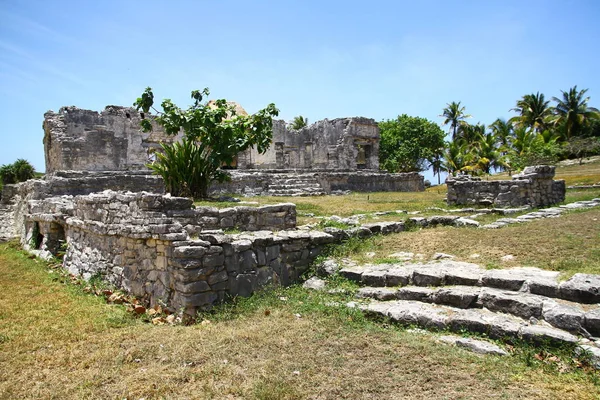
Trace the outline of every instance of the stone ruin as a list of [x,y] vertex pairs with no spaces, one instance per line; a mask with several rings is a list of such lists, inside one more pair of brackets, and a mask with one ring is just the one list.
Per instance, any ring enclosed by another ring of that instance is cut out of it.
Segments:
[[[223,184],[215,184],[212,188],[212,193],[233,193],[249,195],[269,195],[280,196],[326,194],[336,191],[424,191],[424,178],[418,173],[390,174],[379,170],[379,128],[373,119],[358,117],[323,120],[296,131],[289,129],[283,120],[273,121],[273,138],[272,145],[265,154],[260,154],[253,148],[239,154],[230,170],[231,181]],[[107,106],[102,113],[70,107],[62,107],[58,113],[51,112],[45,113],[44,130],[44,142],[46,158],[46,173],[51,175],[58,171],[85,171],[89,173],[100,171],[145,171],[149,174],[146,164],[152,161],[155,153],[160,150],[160,143],[178,141],[182,136],[169,136],[155,123],[151,133],[140,132],[140,114],[133,108]],[[238,107],[238,112],[244,114],[243,108]]]
[[[160,149],[160,143],[179,140],[180,136],[167,136],[157,125],[150,134],[139,130],[140,114],[132,108],[109,106],[102,113],[70,107],[61,108],[58,113],[47,112],[43,123],[46,164],[46,176],[42,179],[4,186],[0,203],[0,240],[19,238],[25,249],[46,258],[63,255],[63,266],[72,273],[87,278],[98,276],[152,305],[158,304],[190,314],[230,297],[250,295],[259,288],[269,284],[286,285],[297,280],[326,245],[340,239],[325,232],[296,231],[296,210],[294,204],[219,209],[212,207],[194,207],[191,199],[172,197],[166,193],[161,178],[151,174],[146,165]],[[423,190],[423,177],[418,174],[390,174],[378,170],[379,131],[373,119],[346,118],[320,121],[298,131],[290,131],[283,121],[274,121],[273,145],[263,156],[252,149],[238,155],[229,183],[214,186],[212,192],[284,195],[323,194],[338,190],[370,191],[383,190]],[[246,232],[239,234],[223,234],[228,228]]]
[[449,177],[446,181],[448,190],[447,197],[447,203],[451,205],[477,205],[503,207],[530,206],[535,208],[547,206],[563,202],[565,198],[565,180],[553,180],[555,173],[555,166],[549,166],[541,165],[526,167],[521,174],[514,175],[512,180],[483,181],[479,178],[466,175],[460,175],[456,177]]

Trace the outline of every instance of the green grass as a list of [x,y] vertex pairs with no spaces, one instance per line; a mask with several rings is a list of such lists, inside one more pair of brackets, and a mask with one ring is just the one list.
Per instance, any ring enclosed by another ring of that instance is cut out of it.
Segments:
[[[235,398],[252,399],[359,398],[363,399],[400,398],[525,398],[593,399],[598,390],[597,375],[571,365],[564,371],[538,360],[533,351],[517,346],[509,357],[481,357],[460,349],[437,343],[434,335],[411,332],[403,327],[368,320],[359,312],[343,305],[353,298],[354,285],[338,277],[332,280],[331,287],[344,288],[344,293],[332,294],[307,291],[298,286],[268,289],[250,298],[241,298],[198,316],[203,323],[191,326],[153,326],[131,317],[122,306],[105,304],[102,299],[84,293],[80,285],[64,283],[48,270],[48,265],[6,245],[0,245],[0,339],[0,398],[38,399],[43,398],[79,399],[130,398]],[[564,354],[549,349],[551,355],[564,359]]]

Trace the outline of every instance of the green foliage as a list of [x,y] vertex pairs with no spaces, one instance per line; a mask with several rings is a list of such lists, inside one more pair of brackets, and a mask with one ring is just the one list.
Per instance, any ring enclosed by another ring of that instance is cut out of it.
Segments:
[[561,90],[562,98],[552,97],[557,104],[553,109],[554,118],[553,119],[554,125],[558,127],[563,136],[563,139],[568,140],[576,136],[580,136],[585,133],[587,127],[591,121],[600,119],[600,111],[593,107],[588,106],[590,97],[583,97],[588,89],[578,90],[576,85],[567,92]]
[[532,132],[528,132],[528,134],[523,136],[523,144],[518,149],[516,148],[511,150],[508,155],[509,162],[512,169],[517,170],[523,169],[526,166],[544,164],[555,164],[559,159],[562,152],[561,146],[555,141],[545,142],[542,134],[536,134]]
[[381,134],[380,151],[380,163],[383,168],[391,172],[398,172],[421,171],[425,169],[433,158],[440,154],[445,145],[444,140],[445,134],[438,125],[424,118],[407,116],[405,113],[394,120],[381,121],[379,125]]
[[[210,103],[203,103],[203,99],[211,93],[206,87],[203,91],[193,90],[190,97],[195,101],[185,110],[180,108],[167,98],[161,102],[162,112],[154,109],[154,95],[151,88],[147,88],[134,104],[137,110],[142,112],[141,128],[145,131],[152,131],[152,121],[163,127],[167,134],[174,135],[183,132],[185,140],[180,143],[162,145],[164,156],[158,155],[156,161],[149,167],[165,179],[168,188],[175,194],[192,196],[196,198],[207,198],[209,185],[213,181],[223,181],[227,177],[219,168],[232,164],[237,154],[253,146],[262,154],[270,147],[272,136],[272,118],[278,115],[278,109],[272,104],[252,115],[247,116],[237,115],[235,106],[222,99]],[[158,112],[151,120],[144,117],[152,109]],[[192,169],[185,173],[185,168]]]
[[460,109],[460,102],[448,104],[441,116],[445,118],[444,124],[450,123],[454,133],[452,142],[448,144],[441,167],[451,173],[464,172],[472,174],[489,174],[492,170],[505,169],[509,171],[521,169],[527,165],[542,164],[552,164],[564,158],[580,158],[600,153],[600,146],[595,138],[600,137],[600,112],[596,108],[588,106],[589,98],[584,96],[588,89],[578,91],[576,86],[566,92],[562,91],[562,98],[551,98],[556,104],[553,108],[540,92],[524,95],[512,110],[519,114],[508,121],[498,119],[492,123],[488,132],[484,124],[469,125],[456,116],[464,114],[464,107]]
[[290,125],[290,128],[294,130],[298,130],[303,128],[307,126],[308,122],[308,119],[300,115],[295,117]]
[[34,178],[35,174],[34,168],[27,160],[19,159],[12,164],[2,165],[0,168],[0,178],[3,184],[13,184],[23,182],[30,179]]
[[12,164],[5,164],[0,167],[0,178],[2,181],[2,185],[8,184],[12,184],[16,183],[16,178],[13,166]]
[[34,168],[27,160],[19,159],[13,163],[14,172],[17,182],[23,182],[30,179],[34,178],[35,174]]
[[219,168],[221,165],[217,157],[211,157],[210,149],[202,143],[195,142],[186,137],[180,142],[176,142],[172,144],[162,144],[162,152],[157,153],[157,158],[155,162],[148,165],[150,169],[163,178],[167,189],[173,196],[198,197],[206,197],[209,183],[215,180],[221,182],[227,178],[227,174]]
[[581,162],[583,158],[595,155],[600,154],[600,137],[575,137],[564,143],[563,148],[563,155],[567,158],[578,158]]
[[510,121],[521,127],[532,129],[540,132],[548,128],[552,111],[549,105],[549,101],[545,101],[545,95],[538,92],[535,94],[528,94],[523,96],[512,110],[517,112],[519,115],[510,119]]
[[464,105],[461,108],[461,101],[457,102],[454,102],[447,104],[446,108],[444,108],[443,112],[440,116],[445,118],[443,125],[451,124],[450,125],[452,136],[452,140],[453,140],[460,136],[460,133],[463,127],[467,126],[469,124],[464,120],[471,117],[471,115],[466,114]]

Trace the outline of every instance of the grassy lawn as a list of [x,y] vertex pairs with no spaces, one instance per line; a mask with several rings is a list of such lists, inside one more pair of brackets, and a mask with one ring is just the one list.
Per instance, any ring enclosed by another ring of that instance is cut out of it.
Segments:
[[559,399],[594,399],[600,391],[598,374],[544,363],[536,358],[537,350],[517,347],[509,357],[482,357],[436,342],[433,336],[364,320],[359,313],[345,308],[324,305],[333,300],[344,302],[347,298],[307,292],[297,287],[273,290],[222,308],[204,317],[212,322],[190,326],[152,326],[132,317],[120,305],[107,305],[99,298],[83,293],[80,287],[58,282],[45,263],[34,260],[5,244],[0,249],[0,399],[126,399],[184,398],[247,399],[452,399],[456,398]]

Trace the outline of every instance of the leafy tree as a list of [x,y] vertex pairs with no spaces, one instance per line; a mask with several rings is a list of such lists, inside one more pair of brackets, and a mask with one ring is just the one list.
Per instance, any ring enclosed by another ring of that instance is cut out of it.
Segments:
[[589,124],[591,120],[596,120],[600,119],[600,111],[593,107],[589,107],[588,104],[590,97],[583,98],[588,89],[578,90],[576,85],[567,92],[561,91],[562,99],[555,97],[551,99],[557,103],[552,110],[554,117],[554,124],[563,128],[558,130],[563,133],[565,141],[575,136],[581,136],[585,131],[585,127]]
[[478,132],[473,145],[473,151],[475,158],[474,162],[476,169],[486,174],[490,174],[492,169],[496,170],[507,167],[507,163],[505,157],[499,149],[497,144],[498,140],[493,132],[487,132],[484,125],[482,125],[482,129]]
[[575,137],[570,140],[564,144],[564,151],[567,158],[578,158],[581,165],[583,162],[583,158],[595,155],[600,153],[600,138],[592,137]]
[[180,108],[168,99],[163,100],[161,104],[162,112],[154,108],[154,95],[151,88],[147,88],[134,104],[138,111],[142,110],[141,128],[145,131],[151,131],[153,127],[150,119],[144,116],[152,109],[158,114],[151,118],[171,136],[183,132],[184,138],[181,143],[167,144],[162,145],[164,153],[157,155],[156,161],[149,166],[154,172],[162,176],[168,189],[172,194],[204,198],[208,197],[208,189],[211,182],[215,181],[224,182],[229,176],[220,168],[224,165],[231,165],[238,153],[254,145],[259,153],[264,153],[269,148],[272,137],[272,118],[278,115],[278,110],[273,103],[253,115],[237,115],[233,104],[228,104],[226,100],[215,100],[209,107],[203,100],[209,93],[208,87],[201,91],[195,90],[190,93],[194,103],[185,110]]
[[511,122],[517,124],[518,126],[533,129],[538,132],[540,132],[547,129],[549,125],[549,120],[552,115],[552,111],[549,105],[549,101],[545,101],[545,95],[538,92],[535,94],[528,94],[523,96],[517,103],[515,108],[511,109],[511,111],[516,111],[519,115],[510,119]]
[[308,119],[300,115],[296,117],[295,117],[290,125],[290,128],[294,130],[298,130],[303,128],[307,126],[308,124]]
[[428,161],[435,156],[444,145],[445,134],[438,125],[424,118],[407,116],[405,113],[394,120],[383,121],[379,123],[381,138],[379,155],[381,166],[391,172],[398,172],[421,171],[426,169]]
[[462,128],[469,124],[464,120],[471,117],[471,116],[465,113],[465,107],[460,105],[462,103],[461,102],[454,102],[447,104],[447,107],[443,109],[443,113],[440,116],[445,118],[443,125],[450,124],[450,128],[452,133],[452,140],[456,139]]
[[[559,160],[562,150],[561,146],[554,140],[546,142],[542,134],[526,130],[522,128],[516,131],[518,140],[515,140],[515,145],[508,155],[508,159],[511,166],[514,170],[522,169],[528,165],[547,164],[553,164]],[[526,133],[521,134],[521,130]]]
[[432,169],[434,176],[437,175],[438,179],[438,185],[442,184],[441,183],[441,172],[445,171],[444,162],[443,163],[444,157],[445,145],[437,149],[433,152],[432,156],[428,160]]

